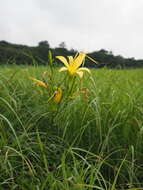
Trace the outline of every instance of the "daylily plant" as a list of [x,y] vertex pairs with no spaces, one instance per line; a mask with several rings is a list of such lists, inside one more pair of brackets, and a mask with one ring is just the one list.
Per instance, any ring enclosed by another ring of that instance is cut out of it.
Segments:
[[68,71],[69,75],[74,76],[72,75],[78,74],[81,79],[83,76],[83,72],[85,71],[89,73],[90,73],[90,70],[88,68],[84,67],[80,67],[82,64],[86,56],[86,54],[82,52],[79,53],[79,54],[74,57],[70,56],[68,56],[68,62],[67,59],[65,57],[61,56],[56,56],[56,58],[60,60],[60,61],[64,63],[65,66],[60,69],[59,72]]
[[[61,101],[62,97],[62,92],[61,88],[57,88],[57,89],[51,97],[50,100],[52,97],[55,103],[59,103]],[[44,82],[40,80],[36,79],[32,77],[29,77],[29,79],[30,79],[36,83],[36,84],[45,88],[49,88],[49,86]]]
[[[76,77],[68,77],[66,81],[66,76],[63,81],[63,78],[61,83],[60,81],[60,84],[56,85],[55,81],[53,81],[53,78],[54,72],[56,72],[56,70],[54,71],[52,67],[53,66],[52,61],[52,57],[51,59],[50,70],[51,72],[49,78],[49,82],[47,83],[45,79],[45,76],[46,72],[43,73],[43,80],[39,80],[35,78],[31,77],[29,78],[39,86],[41,86],[47,89],[47,96],[48,102],[52,100],[53,102],[57,103],[57,104],[61,102],[61,100],[68,97],[72,97],[77,94],[83,94],[86,99],[88,95],[88,90],[84,88],[82,88],[82,84],[80,80],[79,87],[77,84],[79,83],[76,83]],[[64,63],[64,67],[59,68],[59,72],[61,72],[65,71],[71,76],[80,75],[78,76],[82,79],[84,72],[88,72],[89,74],[91,73],[89,69],[85,67],[83,67],[83,64],[86,57],[92,61],[93,62],[98,63],[86,54],[82,52],[78,52],[75,56],[69,56],[67,57],[68,59],[62,56],[57,56],[56,58],[60,60],[60,61]],[[64,93],[63,92],[64,89]]]

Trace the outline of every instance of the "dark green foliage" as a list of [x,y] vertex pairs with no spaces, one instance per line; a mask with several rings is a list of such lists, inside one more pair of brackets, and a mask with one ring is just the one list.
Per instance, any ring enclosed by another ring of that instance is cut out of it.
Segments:
[[[60,55],[65,56],[74,55],[77,51],[73,49],[69,50],[66,47],[65,43],[63,42],[59,44],[59,47],[53,48],[51,48],[49,44],[47,40],[39,42],[38,46],[31,47],[31,46],[13,44],[5,41],[0,41],[0,64],[7,64],[5,63],[12,64],[31,64],[35,63],[45,65],[48,61],[48,50],[52,50],[53,57]],[[143,60],[137,60],[133,58],[125,58],[119,55],[115,56],[112,52],[101,49],[102,50],[92,52],[88,54],[91,57],[100,63],[100,64],[97,65],[92,62],[88,60],[86,62],[86,66],[88,67],[92,67],[99,68],[103,67],[118,68],[118,69],[123,68],[132,68],[143,67]]]

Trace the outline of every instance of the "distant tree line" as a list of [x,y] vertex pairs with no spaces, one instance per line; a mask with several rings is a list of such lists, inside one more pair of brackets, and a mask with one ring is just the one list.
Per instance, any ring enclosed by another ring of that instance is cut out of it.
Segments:
[[[69,50],[66,47],[65,43],[61,42],[58,47],[52,48],[50,46],[48,42],[49,41],[40,41],[38,45],[33,47],[31,46],[22,45],[14,44],[4,41],[0,41],[0,64],[32,64],[35,62],[40,65],[47,64],[48,62],[48,53],[49,49],[52,53],[54,59],[57,55],[67,56],[71,55],[73,56],[77,51],[73,49]],[[137,60],[133,58],[125,58],[120,55],[115,56],[111,51],[106,51],[108,50],[101,49],[101,50],[88,53],[89,56],[99,62],[100,64],[96,65],[96,64],[87,59],[86,64],[85,66],[90,67],[94,67],[99,68],[103,67],[116,68],[134,68],[143,67],[143,59]],[[55,60],[56,64],[57,60]]]

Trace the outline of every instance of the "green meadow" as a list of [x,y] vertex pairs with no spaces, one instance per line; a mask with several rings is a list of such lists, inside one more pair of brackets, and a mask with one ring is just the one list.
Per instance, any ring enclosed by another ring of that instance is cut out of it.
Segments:
[[[75,94],[67,99],[62,99],[60,103],[53,102],[53,99],[48,97],[47,93],[47,89],[35,84],[29,77],[33,77],[40,80],[44,76],[48,83],[51,75],[49,75],[50,69],[48,66],[30,66],[2,65],[0,68],[0,190],[89,190],[142,189],[143,185],[143,69],[126,69],[122,70],[110,69],[91,69],[91,75],[87,73],[84,74],[82,83],[77,75],[75,86],[82,86],[83,92]],[[63,97],[67,90],[62,85],[62,78],[64,81],[65,72],[58,72],[59,68],[55,67],[52,71],[52,75],[54,82],[63,88]]]

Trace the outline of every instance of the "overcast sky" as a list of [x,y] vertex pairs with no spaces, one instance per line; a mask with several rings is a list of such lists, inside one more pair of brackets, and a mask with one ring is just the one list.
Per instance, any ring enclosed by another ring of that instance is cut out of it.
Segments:
[[65,41],[67,48],[73,48],[87,52],[92,51],[96,51],[102,48],[111,51],[116,55],[120,54],[125,57],[143,58],[143,0],[0,0],[0,40],[5,40],[14,43],[30,45],[37,45],[39,41],[47,40],[52,47],[58,46],[60,42]]

